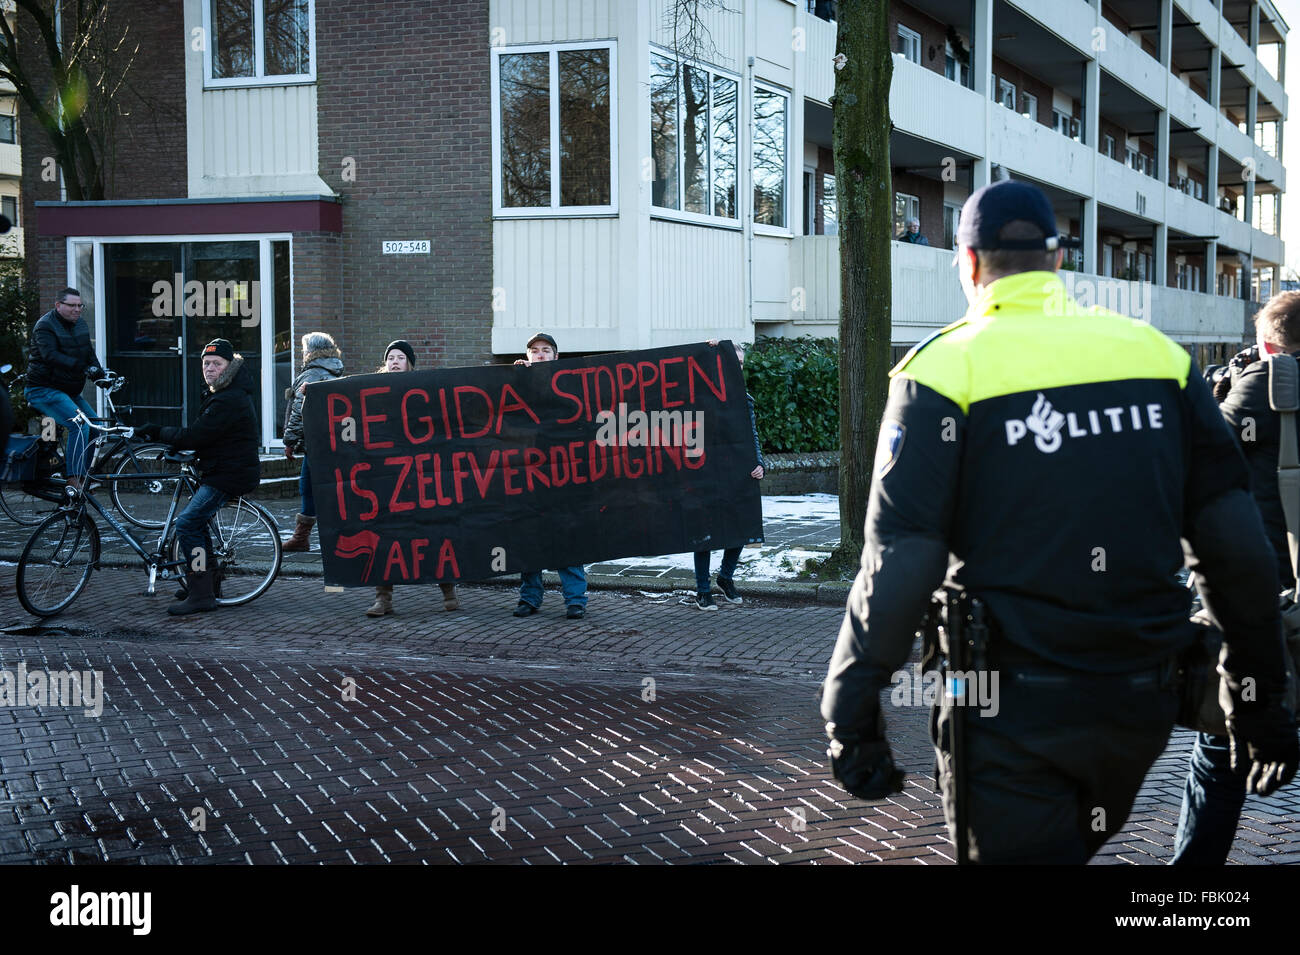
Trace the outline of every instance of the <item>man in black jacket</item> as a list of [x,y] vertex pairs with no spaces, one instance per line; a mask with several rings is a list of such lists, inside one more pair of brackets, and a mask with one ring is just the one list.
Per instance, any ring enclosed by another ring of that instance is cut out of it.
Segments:
[[[1257,345],[1238,354],[1215,384],[1214,393],[1221,401],[1220,412],[1247,460],[1252,492],[1277,563],[1279,578],[1285,587],[1294,580],[1277,475],[1282,417],[1270,407],[1268,355],[1283,354],[1300,356],[1300,293],[1290,292],[1274,296],[1256,316]],[[1171,865],[1224,865],[1233,841],[1246,793],[1244,774],[1231,769],[1229,738],[1201,733],[1191,754]]]
[[200,486],[176,521],[176,532],[187,564],[188,597],[168,607],[168,614],[184,615],[216,608],[209,522],[228,499],[253,492],[260,480],[254,378],[229,341],[219,338],[205,346],[202,355],[203,376],[208,386],[198,417],[189,428],[163,427],[150,423],[136,430],[145,437],[156,438],[182,450],[197,450],[196,464],[202,474]]
[[88,466],[89,428],[74,421],[79,412],[91,417],[95,412],[81,395],[86,379],[100,379],[106,374],[94,351],[88,327],[82,316],[83,305],[79,291],[65,287],[58,295],[53,309],[38,319],[31,331],[25,397],[30,406],[67,428],[66,474],[70,483],[80,488]]

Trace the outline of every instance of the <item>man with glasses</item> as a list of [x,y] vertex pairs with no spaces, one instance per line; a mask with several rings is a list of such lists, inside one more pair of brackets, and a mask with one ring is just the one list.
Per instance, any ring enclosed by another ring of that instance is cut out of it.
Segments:
[[80,294],[75,288],[64,288],[57,297],[55,306],[34,324],[30,338],[27,378],[25,396],[29,406],[68,428],[66,455],[66,473],[69,483],[81,489],[88,466],[89,428],[74,421],[79,412],[92,417],[95,412],[81,394],[86,379],[94,380],[104,377],[105,371],[95,353],[87,324],[82,317],[83,306]]

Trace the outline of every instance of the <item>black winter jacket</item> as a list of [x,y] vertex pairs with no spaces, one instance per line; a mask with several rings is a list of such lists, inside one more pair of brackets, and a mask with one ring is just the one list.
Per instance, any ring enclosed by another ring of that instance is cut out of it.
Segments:
[[72,396],[79,395],[85,385],[87,368],[102,367],[95,354],[87,323],[80,317],[72,324],[65,322],[54,309],[40,317],[33,327],[30,339],[26,387],[44,387],[56,389]]
[[1221,413],[1241,448],[1249,466],[1252,492],[1260,511],[1269,540],[1277,557],[1280,579],[1285,582],[1292,578],[1284,515],[1278,487],[1277,472],[1281,418],[1270,406],[1268,390],[1269,375],[1267,361],[1254,361],[1235,376],[1230,390],[1220,407]]
[[236,354],[226,371],[211,385],[201,404],[199,415],[189,428],[165,427],[159,431],[160,440],[182,450],[197,450],[196,464],[202,473],[202,482],[232,496],[248,494],[260,483],[259,441],[254,399],[256,384],[241,355]]
[[283,437],[285,446],[295,453],[301,453],[304,448],[304,438],[302,418],[302,411],[305,395],[301,388],[308,384],[340,377],[343,371],[343,363],[336,348],[331,350],[313,353],[292,383],[286,394],[288,401]]

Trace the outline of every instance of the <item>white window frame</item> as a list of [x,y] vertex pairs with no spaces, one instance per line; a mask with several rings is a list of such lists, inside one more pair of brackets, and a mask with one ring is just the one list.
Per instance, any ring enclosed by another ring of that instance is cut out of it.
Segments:
[[[492,47],[491,52],[491,121],[493,212],[494,218],[548,218],[605,217],[618,215],[618,102],[616,41],[608,40]],[[610,204],[601,206],[560,206],[560,136],[559,99],[556,94],[559,77],[558,55],[560,51],[575,50],[604,49],[609,51],[610,110]],[[503,207],[501,193],[501,123],[499,57],[503,55],[549,52],[550,166],[551,206],[523,207]]]
[[[289,302],[290,342],[297,343],[293,233],[264,233],[195,235],[166,235],[68,236],[65,242],[65,271],[68,287],[77,287],[75,248],[77,244],[90,244],[92,248],[92,266],[94,273],[93,299],[96,304],[94,319],[93,340],[102,358],[107,334],[105,279],[103,248],[107,244],[140,243],[183,244],[188,243],[258,242],[259,250],[259,274],[264,277],[273,275],[273,242],[285,241],[289,242]],[[274,282],[259,278],[260,315],[271,318],[260,322],[259,335],[263,358],[260,380],[261,392],[261,422],[260,447],[270,450],[283,449],[283,439],[274,437],[277,422],[274,358]],[[105,409],[103,391],[97,394],[97,414],[104,415]]]
[[1016,104],[1017,90],[1016,85],[1003,78],[997,78],[997,92],[996,101],[1002,106],[1016,112]]
[[200,0],[202,8],[202,19],[204,42],[204,89],[211,89],[301,85],[307,85],[316,83],[317,53],[315,11],[315,0],[308,0],[309,32],[309,58],[310,68],[307,74],[292,74],[265,76],[264,21],[264,0],[249,0],[253,3],[254,29],[254,77],[240,77],[215,78],[213,74],[213,53],[216,45],[212,20],[212,0]]
[[[755,234],[790,237],[795,234],[790,223],[790,180],[792,118],[792,99],[790,90],[755,79],[748,99],[747,138],[749,145],[748,161],[745,165],[747,173],[747,186],[745,193],[749,221]],[[754,222],[753,196],[753,148],[754,102],[753,90],[761,89],[782,96],[785,100],[785,126],[783,200],[783,214],[784,228]]]
[[[903,42],[905,49],[897,51],[898,55],[918,65],[922,65],[922,39],[921,34],[899,23],[897,27],[897,39]],[[908,51],[915,51],[915,58],[911,56]]]
[[1033,94],[1022,91],[1021,95],[1025,103],[1025,108],[1019,112],[1021,116],[1036,122],[1037,120],[1037,108],[1038,102],[1037,97]]
[[[906,227],[909,220],[915,218],[919,223],[920,211],[920,200],[917,196],[894,189],[893,201],[895,208],[900,197],[911,202],[904,204],[909,208],[905,211],[901,223],[903,232],[891,234],[891,239],[900,240],[900,234],[906,234]],[[914,208],[915,212],[907,211]]]
[[[678,56],[669,49],[651,45],[649,53],[678,63],[680,77],[682,66],[689,66],[709,74],[709,116],[711,125],[713,112],[713,75],[736,83],[736,132],[737,140],[736,163],[736,217],[729,217],[692,212],[685,209],[685,183],[682,173],[684,166],[684,140],[680,123],[684,112],[684,89],[680,78],[677,85],[677,124],[676,132],[678,197],[679,208],[675,209],[654,205],[652,196],[649,207],[651,218],[664,219],[742,230],[745,204],[743,194],[752,193],[752,156],[747,176],[741,174],[746,171],[745,141],[749,141],[752,149],[752,136],[744,135],[752,126],[752,96],[746,103],[745,88],[742,77],[729,71]],[[709,208],[713,208],[711,176],[714,168],[713,131],[709,129]],[[650,92],[646,91],[645,128],[649,131]],[[787,162],[788,166],[789,108],[787,101]],[[654,64],[648,59],[651,70]]]
[[1115,157],[1115,140],[1113,136],[1107,134],[1103,136],[1103,145],[1102,154],[1113,160]]
[[[950,212],[952,220],[953,244],[948,248],[955,249],[957,245],[956,238],[959,228],[962,205],[944,200],[943,207],[944,218],[947,219]],[[945,233],[947,231],[945,222]]]

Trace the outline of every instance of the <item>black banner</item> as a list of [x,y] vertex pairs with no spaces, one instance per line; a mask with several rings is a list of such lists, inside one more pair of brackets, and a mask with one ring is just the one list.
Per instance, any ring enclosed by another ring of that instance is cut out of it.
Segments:
[[303,419],[327,583],[350,586],[472,579],[592,563],[614,558],[721,549],[763,540],[759,483],[749,476],[756,462],[741,368],[730,342],[700,344],[514,366],[488,366],[357,376],[311,384],[306,391]]

